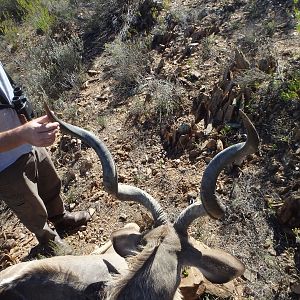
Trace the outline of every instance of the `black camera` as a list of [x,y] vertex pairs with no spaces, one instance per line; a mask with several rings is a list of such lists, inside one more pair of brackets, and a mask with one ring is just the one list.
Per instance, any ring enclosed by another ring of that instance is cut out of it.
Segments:
[[30,102],[28,100],[23,93],[22,89],[20,87],[16,87],[14,90],[14,96],[12,100],[12,104],[17,113],[17,114],[21,114],[25,116],[27,120],[28,121],[29,121],[35,117],[34,111],[32,106]]

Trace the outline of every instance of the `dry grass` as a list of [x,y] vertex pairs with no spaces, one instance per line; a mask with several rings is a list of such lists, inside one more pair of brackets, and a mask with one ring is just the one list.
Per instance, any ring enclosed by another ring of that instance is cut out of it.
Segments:
[[210,235],[206,235],[207,230],[212,231],[215,224],[209,226],[202,224],[200,230],[201,239],[212,247],[222,248],[241,259],[246,266],[246,271],[244,276],[245,284],[244,295],[246,299],[280,299],[284,300],[291,299],[296,299],[289,290],[290,283],[296,280],[296,271],[294,268],[293,257],[295,253],[294,245],[290,238],[274,220],[274,212],[266,207],[265,198],[268,194],[273,192],[261,186],[258,176],[248,175],[242,175],[233,185],[231,200],[227,202],[228,211],[226,216],[223,221],[217,224],[217,230]]
[[126,41],[122,41],[120,37],[111,43],[106,45],[105,52],[107,57],[106,62],[109,67],[109,69],[107,73],[111,78],[115,80],[116,84],[114,88],[114,92],[118,95],[122,97],[127,97],[135,93],[137,88],[142,81],[142,79],[147,73],[147,67],[149,63],[149,57],[147,53],[147,48],[145,44],[142,40]]

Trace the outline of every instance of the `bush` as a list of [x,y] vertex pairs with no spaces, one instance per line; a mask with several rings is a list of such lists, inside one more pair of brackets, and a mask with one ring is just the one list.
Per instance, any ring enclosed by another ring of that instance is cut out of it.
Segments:
[[168,117],[174,115],[176,110],[180,108],[181,102],[181,98],[182,90],[178,86],[171,82],[167,80],[160,80],[154,79],[149,83],[147,88],[153,100],[154,104],[154,108],[156,113],[159,117],[161,122],[163,117]]
[[14,0],[10,2],[4,0],[0,1],[0,35],[3,35],[4,40],[13,47],[15,51],[19,45],[29,44],[29,48],[33,38],[32,31],[34,31],[39,34],[47,34],[52,35],[53,33],[65,36],[70,33],[65,30],[68,25],[70,28],[70,22],[75,10],[71,8],[70,0],[61,0],[57,1],[51,0],[34,0],[30,1],[26,0]]
[[161,123],[163,123],[176,115],[176,112],[182,108],[182,102],[181,100],[183,92],[182,88],[172,82],[167,80],[157,79],[152,78],[146,82],[145,81],[141,84],[139,88],[140,92],[147,96],[144,102],[141,97],[137,97],[137,98],[129,113],[129,118],[135,122],[138,120],[146,120],[146,119]]
[[286,81],[283,85],[283,89],[280,94],[281,98],[285,101],[295,101],[299,100],[300,96],[300,72],[297,72],[289,76],[292,77]]
[[294,11],[296,23],[296,28],[299,33],[300,31],[300,11],[299,6],[300,8],[300,4],[299,0],[294,0]]
[[174,23],[180,24],[183,28],[187,27],[191,24],[196,24],[200,22],[207,14],[207,12],[204,5],[199,5],[196,7],[191,7],[193,8],[182,6],[179,10],[176,6],[170,9],[166,19],[169,24]]
[[94,4],[96,5],[95,9],[94,14],[90,21],[87,25],[87,28],[84,39],[87,45],[93,41],[91,46],[95,48],[96,42],[102,50],[104,45],[112,34],[116,34],[120,30],[124,23],[124,15],[126,15],[127,1],[121,0],[123,1],[112,0],[108,1],[104,0],[99,0]]
[[53,24],[54,24],[55,17],[51,14],[50,13],[47,7],[43,4],[42,0],[34,0],[30,1],[26,0],[17,0],[18,4],[20,8],[23,12],[23,19],[24,21],[29,23],[35,30],[39,30],[42,32],[48,32]]
[[20,17],[21,12],[20,8],[18,4],[18,0],[0,0],[0,20],[2,21],[8,18],[8,17],[10,18],[19,19]]
[[125,97],[133,93],[138,86],[141,81],[143,76],[147,74],[147,67],[149,59],[146,49],[146,47],[144,43],[140,41],[132,42],[134,41],[122,41],[119,37],[111,43],[106,45],[105,50],[107,57],[106,62],[110,68],[108,73],[117,83],[115,90],[118,94]]
[[17,47],[19,38],[18,35],[18,30],[19,32],[18,26],[15,20],[10,18],[9,18],[2,21],[0,21],[0,35],[4,35],[4,39],[9,45],[10,43],[13,47]]
[[70,0],[41,0],[41,5],[42,5],[47,8],[49,12],[57,18],[60,19],[67,19],[73,15],[74,13],[70,8],[73,6]]
[[49,98],[57,99],[61,93],[72,88],[72,87],[77,86],[80,81],[80,72],[82,65],[81,59],[82,49],[82,41],[76,36],[64,42],[58,42],[50,38],[38,47],[32,48],[29,61],[27,63],[27,72],[28,76],[26,85],[30,94],[34,97],[41,97],[46,100]]
[[143,32],[148,30],[156,23],[158,15],[162,7],[159,1],[147,0],[135,0],[131,1],[119,0],[121,1],[113,0],[107,1],[103,0],[99,0],[94,4],[96,5],[94,15],[88,25],[84,38],[86,47],[92,47],[94,52],[97,46],[98,51],[102,51],[105,43],[109,42],[115,35],[119,35],[123,39],[127,39],[137,35],[139,32]]
[[130,120],[134,123],[147,124],[147,126],[153,126],[165,124],[166,122],[173,121],[175,117],[182,108],[182,101],[183,89],[169,80],[156,79],[152,78],[153,79],[147,80],[140,84],[139,89],[140,94],[136,96],[128,114],[128,120]]

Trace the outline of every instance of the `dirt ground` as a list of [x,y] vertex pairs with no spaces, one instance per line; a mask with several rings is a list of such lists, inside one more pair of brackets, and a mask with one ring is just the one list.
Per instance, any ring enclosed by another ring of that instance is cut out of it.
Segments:
[[[153,58],[151,67],[155,70],[164,60],[158,75],[169,78],[178,71],[178,82],[184,90],[183,110],[173,117],[172,130],[178,132],[183,124],[195,125],[200,138],[196,140],[198,152],[186,145],[181,148],[176,144],[170,144],[163,134],[166,124],[155,125],[156,119],[146,118],[140,115],[133,121],[131,117],[137,100],[147,103],[145,94],[117,102],[113,88],[115,81],[107,76],[103,53],[89,60],[85,75],[86,80],[76,98],[69,105],[76,108],[76,115],[66,120],[67,112],[54,111],[62,119],[91,131],[105,143],[113,155],[118,170],[119,182],[135,185],[152,195],[163,207],[172,221],[188,205],[199,199],[199,190],[203,171],[208,163],[222,148],[244,140],[244,131],[242,127],[232,131],[220,130],[216,127],[207,133],[207,126],[203,120],[195,124],[193,106],[201,91],[211,94],[228,66],[235,60],[234,51],[236,47],[242,50],[250,64],[255,66],[269,55],[276,60],[276,75],[290,68],[299,66],[299,34],[290,24],[291,20],[285,14],[288,8],[284,1],[266,1],[258,13],[251,4],[255,1],[189,1],[172,1],[168,10],[187,12],[202,6],[207,16],[196,24],[190,24],[186,27],[174,26],[171,41],[162,49],[152,49],[150,54]],[[254,100],[245,110],[256,127],[261,139],[260,152],[250,156],[238,170],[222,172],[218,181],[217,192],[229,209],[223,220],[213,220],[207,217],[194,222],[190,231],[193,237],[209,246],[224,249],[241,259],[246,264],[246,273],[233,284],[240,287],[240,295],[213,293],[213,288],[198,299],[299,299],[300,234],[295,234],[295,228],[279,222],[278,213],[287,199],[299,197],[300,142],[299,137],[299,100],[283,103],[279,101],[278,95],[269,90],[263,94],[259,94],[260,88],[256,87],[252,95]],[[49,150],[63,183],[62,194],[68,210],[88,209],[93,219],[77,231],[65,234],[64,239],[72,246],[75,254],[88,254],[97,249],[107,241],[112,232],[129,222],[136,222],[143,228],[151,227],[151,217],[143,207],[132,202],[122,203],[103,191],[101,163],[94,151],[76,139],[61,133],[56,142]],[[38,244],[35,238],[1,202],[0,207],[0,246],[1,250],[0,263],[1,270],[10,265],[28,259],[29,251]],[[234,69],[232,76],[241,83],[259,75]],[[188,31],[196,32],[213,30],[212,39],[193,40],[193,35],[188,36]],[[191,54],[186,54],[188,44],[192,47]],[[4,53],[0,60],[9,60]]]

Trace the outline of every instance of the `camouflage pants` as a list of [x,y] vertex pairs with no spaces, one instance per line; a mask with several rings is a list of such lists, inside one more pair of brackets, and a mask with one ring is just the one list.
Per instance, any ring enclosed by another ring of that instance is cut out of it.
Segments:
[[0,199],[4,201],[14,212],[20,220],[30,231],[34,233],[40,242],[44,242],[55,237],[58,234],[48,226],[47,220],[52,217],[60,215],[64,212],[64,208],[62,200],[60,196],[61,181],[58,176],[51,160],[47,152],[44,148],[34,148],[31,152],[23,155],[14,163],[0,173]]

